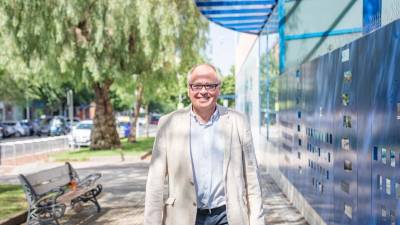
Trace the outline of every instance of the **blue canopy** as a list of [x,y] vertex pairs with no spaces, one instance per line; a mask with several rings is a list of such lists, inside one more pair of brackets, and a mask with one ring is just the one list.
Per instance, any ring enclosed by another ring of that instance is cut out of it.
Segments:
[[276,33],[278,29],[278,19],[276,7],[278,0],[201,0],[195,0],[197,6],[200,12],[211,21],[222,26],[235,31],[259,35],[263,33]]

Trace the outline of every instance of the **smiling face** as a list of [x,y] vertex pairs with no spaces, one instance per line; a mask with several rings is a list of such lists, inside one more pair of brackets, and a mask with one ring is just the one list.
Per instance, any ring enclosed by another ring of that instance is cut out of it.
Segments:
[[220,94],[220,81],[214,68],[209,65],[204,64],[198,66],[193,69],[191,74],[188,78],[188,94],[190,99],[192,103],[193,109],[198,112],[213,112],[216,106],[218,97]]

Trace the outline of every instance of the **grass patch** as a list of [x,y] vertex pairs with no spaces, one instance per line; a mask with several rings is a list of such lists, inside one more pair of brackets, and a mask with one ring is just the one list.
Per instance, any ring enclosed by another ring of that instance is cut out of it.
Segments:
[[72,151],[57,153],[50,155],[50,159],[57,161],[86,161],[93,157],[102,157],[117,156],[121,156],[121,153],[126,156],[133,155],[140,155],[146,152],[151,150],[154,142],[154,137],[147,138],[138,138],[136,143],[131,143],[126,139],[121,139],[121,149],[92,150],[88,149],[90,148],[85,147],[80,149],[81,150]]
[[22,212],[27,209],[28,206],[21,186],[19,185],[0,184],[0,220],[6,219],[13,215],[17,213]]

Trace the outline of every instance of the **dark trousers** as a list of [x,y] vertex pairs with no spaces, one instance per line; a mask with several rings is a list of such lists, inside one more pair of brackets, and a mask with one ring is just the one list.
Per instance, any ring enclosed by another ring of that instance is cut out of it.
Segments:
[[228,225],[227,217],[226,213],[226,209],[225,205],[220,207],[209,210],[207,209],[199,209],[197,210],[196,221],[196,225]]

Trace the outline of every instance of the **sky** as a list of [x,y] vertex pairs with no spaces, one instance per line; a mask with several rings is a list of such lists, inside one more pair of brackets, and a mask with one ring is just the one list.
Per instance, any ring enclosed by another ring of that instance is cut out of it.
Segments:
[[213,65],[221,70],[221,75],[225,75],[229,74],[230,68],[234,65],[235,59],[235,40],[237,35],[235,31],[230,30],[210,22],[209,36],[209,40],[206,51],[207,56],[211,61]]

